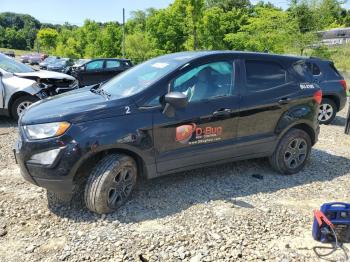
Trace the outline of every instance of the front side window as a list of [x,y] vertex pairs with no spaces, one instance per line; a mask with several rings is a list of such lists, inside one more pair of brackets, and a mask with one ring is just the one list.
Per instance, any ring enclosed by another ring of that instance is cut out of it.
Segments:
[[189,102],[195,102],[214,98],[219,97],[228,96],[232,93],[233,85],[233,63],[230,61],[222,61],[220,62],[215,62],[202,65],[194,68],[183,74],[177,78],[172,82],[172,86],[171,91],[180,92],[184,93],[188,96]]
[[96,60],[98,61],[93,61],[87,64],[86,65],[86,70],[98,70],[103,69],[103,65],[104,61],[102,60]]
[[248,91],[260,91],[276,87],[285,84],[287,81],[287,76],[286,72],[281,65],[275,62],[267,61],[246,60],[245,64],[246,70],[246,87]]
[[106,68],[108,69],[121,67],[119,66],[121,65],[120,61],[116,60],[107,60],[106,63]]

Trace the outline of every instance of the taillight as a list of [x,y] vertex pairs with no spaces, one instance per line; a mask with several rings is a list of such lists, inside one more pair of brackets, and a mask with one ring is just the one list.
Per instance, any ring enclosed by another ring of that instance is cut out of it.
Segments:
[[315,92],[313,96],[313,97],[317,104],[321,104],[322,98],[322,90],[319,90]]
[[346,80],[342,79],[344,80],[340,80],[340,82],[345,92],[347,92],[347,85]]

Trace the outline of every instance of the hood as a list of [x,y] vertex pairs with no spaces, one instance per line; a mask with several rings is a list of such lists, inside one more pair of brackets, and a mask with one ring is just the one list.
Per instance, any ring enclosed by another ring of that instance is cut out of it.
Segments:
[[75,81],[75,78],[69,75],[62,73],[50,71],[42,70],[40,70],[38,71],[23,73],[15,73],[14,75],[25,78],[27,77],[31,78],[36,77],[34,78],[49,79],[63,79]]
[[107,100],[103,96],[90,92],[91,86],[52,97],[47,98],[36,103],[29,107],[20,120],[21,125],[35,124],[52,122],[67,121],[72,123],[88,121],[122,115],[125,115],[125,105],[133,107],[130,103],[129,99],[125,98],[123,99]]

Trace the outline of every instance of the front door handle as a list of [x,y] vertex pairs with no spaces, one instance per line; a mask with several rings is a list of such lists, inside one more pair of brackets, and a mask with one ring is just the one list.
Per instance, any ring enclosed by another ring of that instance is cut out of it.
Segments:
[[231,114],[231,109],[220,109],[218,110],[214,112],[213,111],[213,116],[216,117],[229,117]]
[[284,105],[289,103],[291,99],[289,98],[283,98],[278,101],[278,102],[280,105]]

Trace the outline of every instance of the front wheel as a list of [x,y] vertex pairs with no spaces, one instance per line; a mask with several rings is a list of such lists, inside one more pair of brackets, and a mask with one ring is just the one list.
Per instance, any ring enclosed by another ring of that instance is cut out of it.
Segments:
[[19,118],[30,105],[39,100],[39,99],[33,96],[28,95],[24,95],[16,99],[12,105],[11,109],[11,113],[12,117],[16,120],[20,119]]
[[94,212],[101,214],[111,212],[117,209],[127,201],[136,184],[137,172],[137,166],[135,160],[127,155],[119,154],[111,154],[100,160],[92,171],[89,177],[86,185],[84,197],[87,208]]
[[309,135],[305,131],[298,129],[292,129],[288,131],[280,141],[272,156],[270,156],[269,161],[271,165],[274,169],[280,173],[287,175],[293,174],[297,173],[303,169],[309,157],[311,149],[311,139]]

